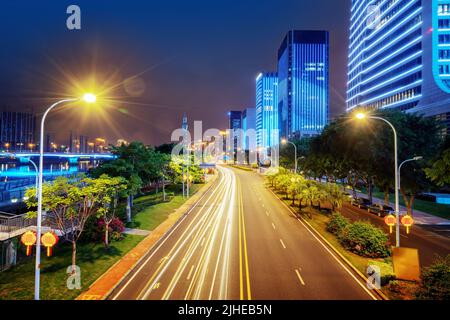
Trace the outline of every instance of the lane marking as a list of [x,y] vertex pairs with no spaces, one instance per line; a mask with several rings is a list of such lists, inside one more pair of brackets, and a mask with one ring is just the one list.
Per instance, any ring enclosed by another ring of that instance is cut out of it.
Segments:
[[[202,198],[208,198],[207,202],[217,193],[220,188],[224,183],[222,178],[221,180],[215,187],[211,186],[207,191],[211,190],[213,187],[213,191],[210,193],[206,192],[202,195],[198,201],[194,203],[190,209],[184,215],[172,228],[169,232],[164,235],[156,244],[157,246],[155,250],[143,261],[141,265],[133,274],[128,281],[124,283],[122,287],[112,299],[112,300],[116,300],[134,279],[142,270],[165,243],[178,228],[182,223],[190,214],[193,210],[197,208],[199,203],[204,199]],[[188,228],[195,222],[195,216],[189,224],[187,229],[183,232],[182,236],[186,233]],[[202,210],[207,206],[202,206],[197,213],[197,217]]]
[[266,216],[269,216],[270,214],[267,210],[266,212]]
[[276,227],[274,223],[272,223],[272,226],[275,231]]
[[194,269],[195,265],[192,265],[187,277],[187,280],[190,280],[192,273]]
[[246,276],[247,296],[248,300],[251,300],[251,291],[250,280],[249,271],[248,254],[246,236],[246,232],[245,223],[243,203],[242,190],[242,186],[240,180],[237,179],[238,183],[237,184],[239,192],[239,214],[241,218],[242,226],[241,230],[242,230],[243,247],[244,255],[245,266]]
[[282,245],[285,250],[286,248],[286,247],[282,239],[280,239],[281,245]]
[[291,215],[297,218],[297,219],[312,236],[320,243],[323,247],[339,264],[356,282],[373,300],[378,300],[361,281],[356,278],[356,277],[341,260],[337,258],[335,254],[324,244],[322,240],[321,240],[307,227],[305,223],[298,218],[285,203],[278,198],[272,190],[267,190],[270,192],[281,202]]
[[295,271],[297,275],[298,278],[303,286],[305,286],[305,283],[302,277],[301,276],[301,275],[298,269],[295,269]]

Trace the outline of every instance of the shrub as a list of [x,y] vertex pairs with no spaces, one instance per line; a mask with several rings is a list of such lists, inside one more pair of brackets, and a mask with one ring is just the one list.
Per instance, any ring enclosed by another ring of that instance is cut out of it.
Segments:
[[[120,219],[116,218],[115,218],[110,222],[109,227],[109,240],[117,241],[122,239],[122,234],[125,230],[125,228],[124,224]],[[99,230],[102,234],[101,238],[104,242],[105,236],[105,224],[103,218],[98,219],[98,224]]]
[[426,268],[422,271],[421,280],[421,284],[419,289],[416,293],[416,298],[420,299],[429,300],[450,300],[450,255],[447,255],[445,258],[439,257],[435,263]]
[[258,164],[254,163],[251,165],[252,170],[253,169],[258,169],[259,168]]
[[331,217],[327,225],[327,231],[331,233],[336,235],[340,235],[341,234],[343,229],[350,223],[349,220],[340,214],[336,213],[331,216]]
[[361,256],[367,257],[378,258],[387,257],[390,253],[388,242],[388,236],[380,229],[367,222],[356,222],[349,225],[343,229],[339,239],[342,245],[347,249]]

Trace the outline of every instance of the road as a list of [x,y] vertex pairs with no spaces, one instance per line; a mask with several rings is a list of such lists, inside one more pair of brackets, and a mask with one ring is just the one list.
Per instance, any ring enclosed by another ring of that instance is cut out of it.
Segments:
[[109,298],[122,300],[149,299],[227,300],[278,299],[294,300],[345,299],[375,299],[374,295],[303,223],[292,215],[270,191],[265,188],[260,177],[254,173],[226,167],[218,167],[219,177],[211,188],[182,219],[148,254],[112,294]]
[[[412,226],[408,235],[403,225],[400,230],[400,245],[403,247],[417,248],[419,251],[419,258],[421,266],[424,267],[428,266],[434,262],[437,255],[444,257],[450,253],[450,237],[446,236],[445,234],[450,227],[448,226],[436,227],[430,226]],[[384,223],[384,219],[373,214],[369,214],[367,210],[363,210],[346,203],[341,210],[342,214],[353,221],[360,220],[368,220],[373,224],[380,227],[385,230],[386,233],[389,233],[389,227]],[[395,228],[394,231],[390,236],[390,240],[392,244],[395,244]]]

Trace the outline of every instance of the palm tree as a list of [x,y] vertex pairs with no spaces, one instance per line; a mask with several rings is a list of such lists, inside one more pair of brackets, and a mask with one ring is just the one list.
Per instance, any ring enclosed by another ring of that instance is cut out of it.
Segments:
[[331,204],[332,207],[332,211],[334,211],[341,208],[345,199],[345,196],[341,189],[337,184],[333,183],[330,183],[326,185],[326,189],[328,198],[328,200]]

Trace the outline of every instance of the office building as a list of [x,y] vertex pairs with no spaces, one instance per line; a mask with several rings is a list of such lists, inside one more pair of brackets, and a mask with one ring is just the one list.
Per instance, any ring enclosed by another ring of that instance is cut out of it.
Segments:
[[238,152],[241,151],[242,145],[242,111],[228,111],[229,123],[229,135],[227,141],[227,152],[232,161],[236,161]]
[[36,116],[32,113],[9,111],[0,111],[0,139],[1,149],[12,151],[22,151],[28,150],[30,145],[35,145]]
[[278,78],[277,73],[272,72],[270,73],[260,73],[256,79],[256,124],[257,144],[258,150],[266,150],[274,146],[279,144],[279,125],[278,102]]
[[278,51],[278,106],[281,136],[288,138],[311,136],[319,134],[328,123],[329,111],[329,33],[325,31],[306,31],[292,30],[287,33]]
[[422,114],[438,119],[448,126],[446,132],[448,133],[450,126],[450,0],[415,0],[391,1],[353,0],[351,10],[349,54],[348,55],[347,112],[361,106],[370,109],[393,109]]
[[248,151],[256,151],[256,108],[246,108],[242,113],[242,128],[244,136],[242,140],[242,146],[243,150]]

